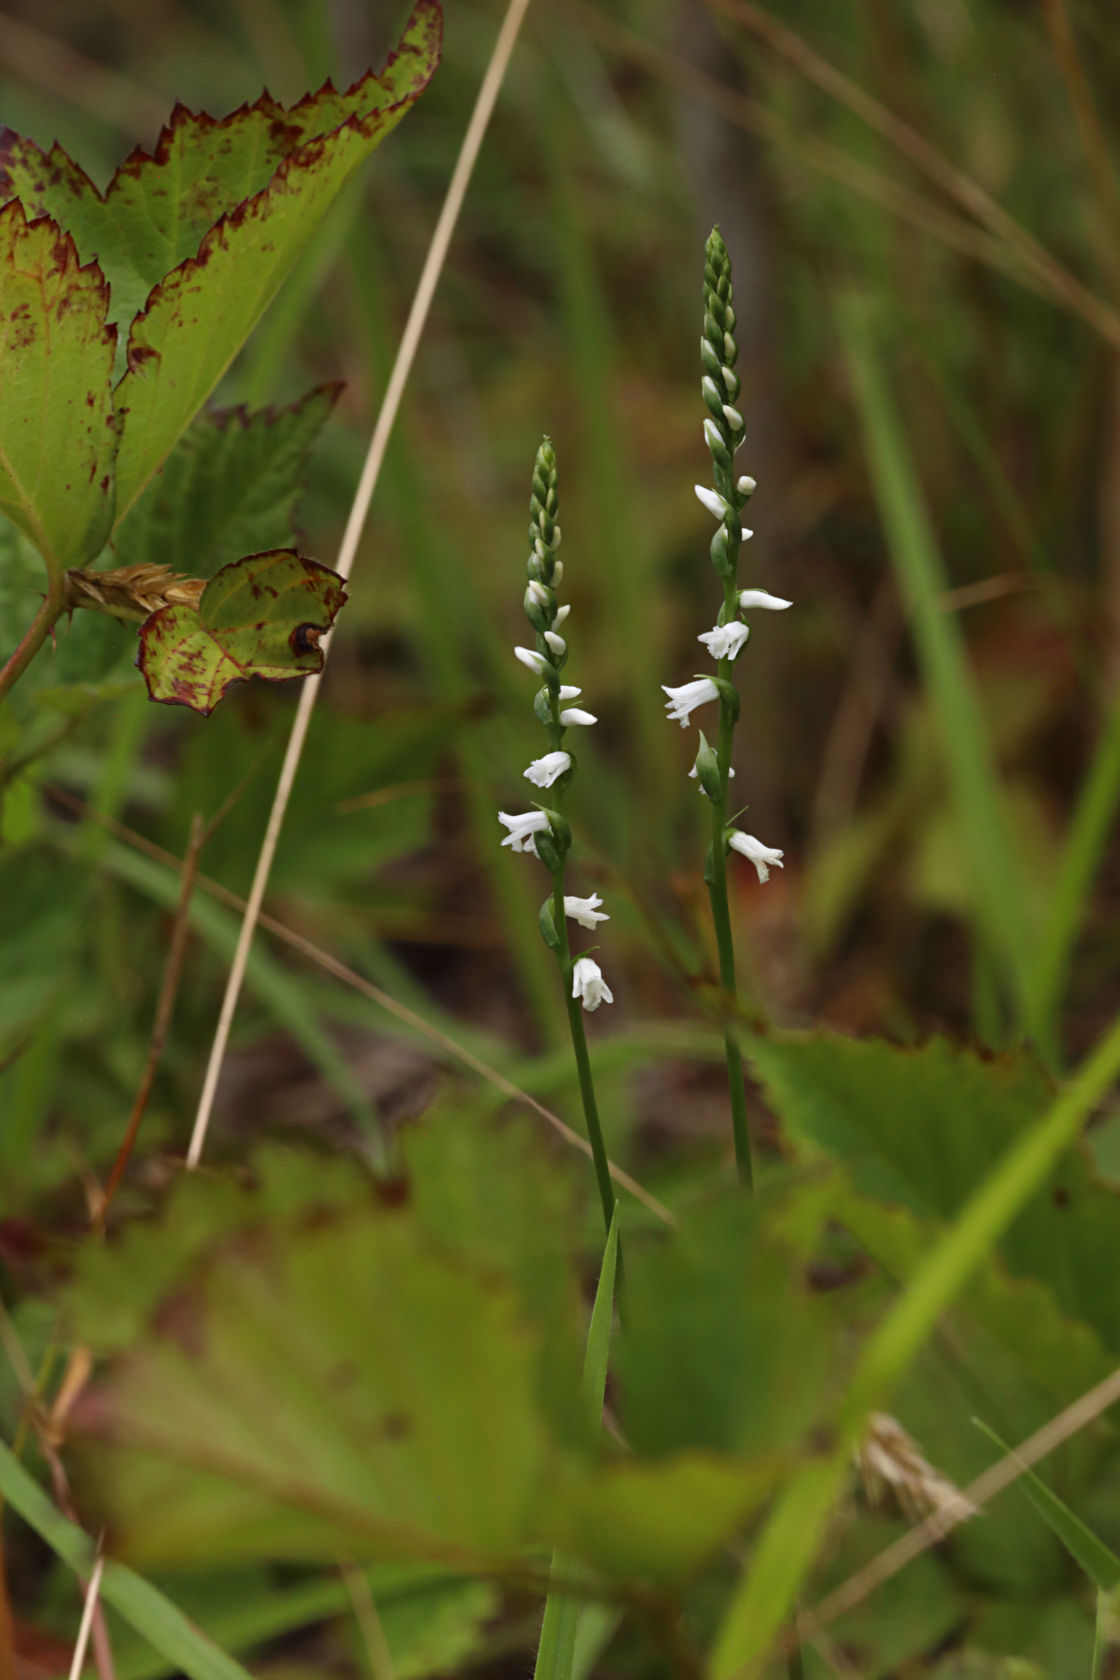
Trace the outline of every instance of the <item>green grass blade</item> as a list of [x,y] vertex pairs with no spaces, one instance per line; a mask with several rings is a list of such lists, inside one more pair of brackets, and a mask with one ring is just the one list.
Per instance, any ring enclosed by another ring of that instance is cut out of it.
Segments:
[[1032,1029],[1049,1048],[1057,1042],[1057,1022],[1072,951],[1102,859],[1113,836],[1120,797],[1120,703],[1112,710],[1077,802],[1067,840],[1051,892],[1050,911],[1040,950],[1031,978],[1030,1021]]
[[978,920],[1021,1020],[1027,1018],[1031,958],[1019,864],[1000,797],[997,773],[986,743],[983,719],[956,622],[942,610],[939,599],[947,584],[916,473],[905,442],[901,420],[882,374],[866,300],[851,294],[842,303],[838,318],[874,487],[901,591],[908,607],[919,658],[932,703],[972,875]]
[[[1024,1470],[1020,1479],[1023,1490],[1040,1515],[1074,1559],[1100,1590],[1107,1592],[1120,1583],[1120,1559],[1041,1479],[1034,1471],[1028,1468]],[[972,1421],[1005,1456],[1014,1452],[982,1419],[975,1417]]]
[[[277,1020],[291,1035],[364,1128],[376,1130],[378,1123],[372,1103],[352,1069],[317,1020],[315,1010],[308,1007],[308,989],[258,946],[250,956],[247,983]],[[157,904],[173,911],[178,895],[178,877],[169,869],[114,841],[108,846],[102,860],[103,867]],[[237,917],[197,892],[190,907],[191,925],[225,962],[230,961],[237,937]]]
[[[619,1245],[617,1202],[606,1244],[590,1322],[581,1388],[589,1411],[598,1427],[601,1419],[609,1359],[610,1338]],[[577,1645],[583,1608],[579,1600],[552,1590],[547,1597],[534,1672],[534,1680],[574,1680],[577,1673]],[[553,1573],[564,1572],[564,1560],[554,1554]]]
[[779,1632],[788,1621],[818,1549],[827,1521],[846,1479],[851,1451],[861,1436],[868,1412],[884,1407],[895,1386],[976,1267],[1044,1179],[1061,1152],[1073,1142],[1088,1114],[1120,1074],[1120,1015],[1064,1091],[1034,1126],[1024,1133],[981,1184],[952,1228],[937,1242],[864,1349],[837,1422],[834,1447],[828,1455],[809,1460],[794,1476],[764,1531],[724,1621],[708,1670],[711,1680],[757,1675]]
[[[252,1680],[247,1671],[197,1630],[169,1599],[127,1567],[109,1559],[102,1575],[101,1597],[190,1680]],[[0,1495],[62,1560],[78,1574],[88,1575],[93,1565],[94,1547],[89,1535],[60,1514],[5,1442],[0,1442]]]

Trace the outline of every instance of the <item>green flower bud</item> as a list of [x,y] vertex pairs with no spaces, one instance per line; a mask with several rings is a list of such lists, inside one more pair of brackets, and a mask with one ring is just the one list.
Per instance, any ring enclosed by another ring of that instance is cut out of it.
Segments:
[[[553,900],[548,897],[541,906],[539,914],[539,926],[542,938],[547,947],[559,956],[563,950],[562,942],[556,926]],[[539,840],[538,836],[538,856],[540,851]]]
[[696,775],[700,786],[710,800],[717,801],[720,796],[720,781],[717,754],[701,731],[700,743],[695,762]]

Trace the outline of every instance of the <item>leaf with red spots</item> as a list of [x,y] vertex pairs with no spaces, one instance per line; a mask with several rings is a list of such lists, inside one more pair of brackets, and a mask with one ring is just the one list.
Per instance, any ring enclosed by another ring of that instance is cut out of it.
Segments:
[[288,549],[244,557],[223,567],[208,583],[196,606],[179,604],[162,607],[141,625],[138,664],[154,701],[185,706],[207,716],[233,684],[257,676],[275,682],[316,673],[323,668],[320,636],[329,629],[347,594],[342,580],[335,572]]
[[113,513],[112,472],[116,441],[111,383],[117,332],[106,323],[108,288],[97,264],[80,265],[73,240],[48,218],[28,221],[21,203],[13,200],[0,211],[0,507],[51,564],[60,568],[82,564],[97,555],[108,533]]
[[[262,315],[323,214],[352,175],[419,97],[438,63],[443,18],[436,0],[421,0],[394,54],[380,77],[367,78],[343,97],[328,87],[287,113],[296,144],[286,152],[263,188],[238,202],[209,229],[196,252],[160,280],[132,325],[127,348],[128,370],[117,388],[118,414],[122,429],[117,474],[117,518],[123,517],[224,373]],[[320,122],[336,125],[315,133]]]
[[420,90],[413,47],[438,54],[438,8],[429,2],[418,11],[398,50],[382,73],[369,72],[342,94],[329,82],[288,109],[267,94],[218,120],[177,103],[151,154],[138,147],[117,169],[103,194],[57,142],[47,151],[9,129],[0,129],[0,201],[18,196],[29,216],[50,215],[71,233],[83,258],[97,257],[112,287],[111,318],[128,325],[162,277],[196,254],[205,235],[223,217],[266,188],[279,166],[308,142],[325,137],[352,118],[365,120],[392,107],[394,122]]

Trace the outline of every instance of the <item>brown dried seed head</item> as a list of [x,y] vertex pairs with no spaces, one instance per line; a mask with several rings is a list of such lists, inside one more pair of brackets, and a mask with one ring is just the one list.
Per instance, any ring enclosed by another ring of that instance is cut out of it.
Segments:
[[870,1502],[879,1504],[888,1490],[894,1495],[903,1513],[913,1522],[932,1514],[946,1517],[953,1524],[977,1514],[977,1510],[946,1477],[932,1467],[922,1455],[917,1444],[897,1420],[884,1413],[872,1413],[868,1421],[867,1433],[855,1456]]
[[168,605],[197,605],[207,581],[176,573],[166,566],[152,563],[139,563],[134,565],[107,571],[75,569],[68,573],[68,604],[71,608],[83,606],[130,618],[144,618]]

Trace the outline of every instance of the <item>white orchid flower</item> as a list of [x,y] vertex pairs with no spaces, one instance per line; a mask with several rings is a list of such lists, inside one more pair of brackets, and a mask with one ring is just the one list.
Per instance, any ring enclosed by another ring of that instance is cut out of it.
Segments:
[[543,789],[550,788],[556,780],[570,768],[572,760],[570,754],[565,751],[560,750],[552,752],[532,761],[523,774],[525,778],[530,780],[534,785]]
[[790,601],[781,598],[762,590],[748,589],[739,592],[739,606],[741,610],[748,610],[754,608],[770,610],[786,610],[794,604]]
[[729,841],[730,847],[749,859],[755,866],[760,882],[768,881],[771,866],[783,868],[783,851],[767,847],[756,838],[736,830],[731,835]]
[[610,919],[608,914],[601,911],[600,907],[603,901],[598,893],[587,897],[579,897],[567,894],[564,899],[564,907],[566,916],[575,920],[584,927],[593,931],[598,923]]
[[697,639],[707,646],[709,652],[714,659],[719,660],[726,658],[734,660],[749,637],[749,627],[737,620],[722,626],[717,626],[707,632],[700,634]]
[[514,852],[529,852],[536,857],[537,853],[534,835],[551,827],[547,815],[539,810],[526,813],[516,814],[498,813],[500,821],[508,828],[509,832],[501,842],[502,846],[510,846]]
[[591,957],[581,957],[574,963],[572,974],[573,981],[572,996],[580,1001],[585,1011],[594,1012],[603,1001],[613,1002],[613,994],[604,979],[599,965]]
[[687,726],[691,711],[697,707],[719,699],[719,691],[711,678],[699,678],[676,688],[661,684],[663,690],[669,697],[666,705],[669,719],[680,722],[682,728]]

